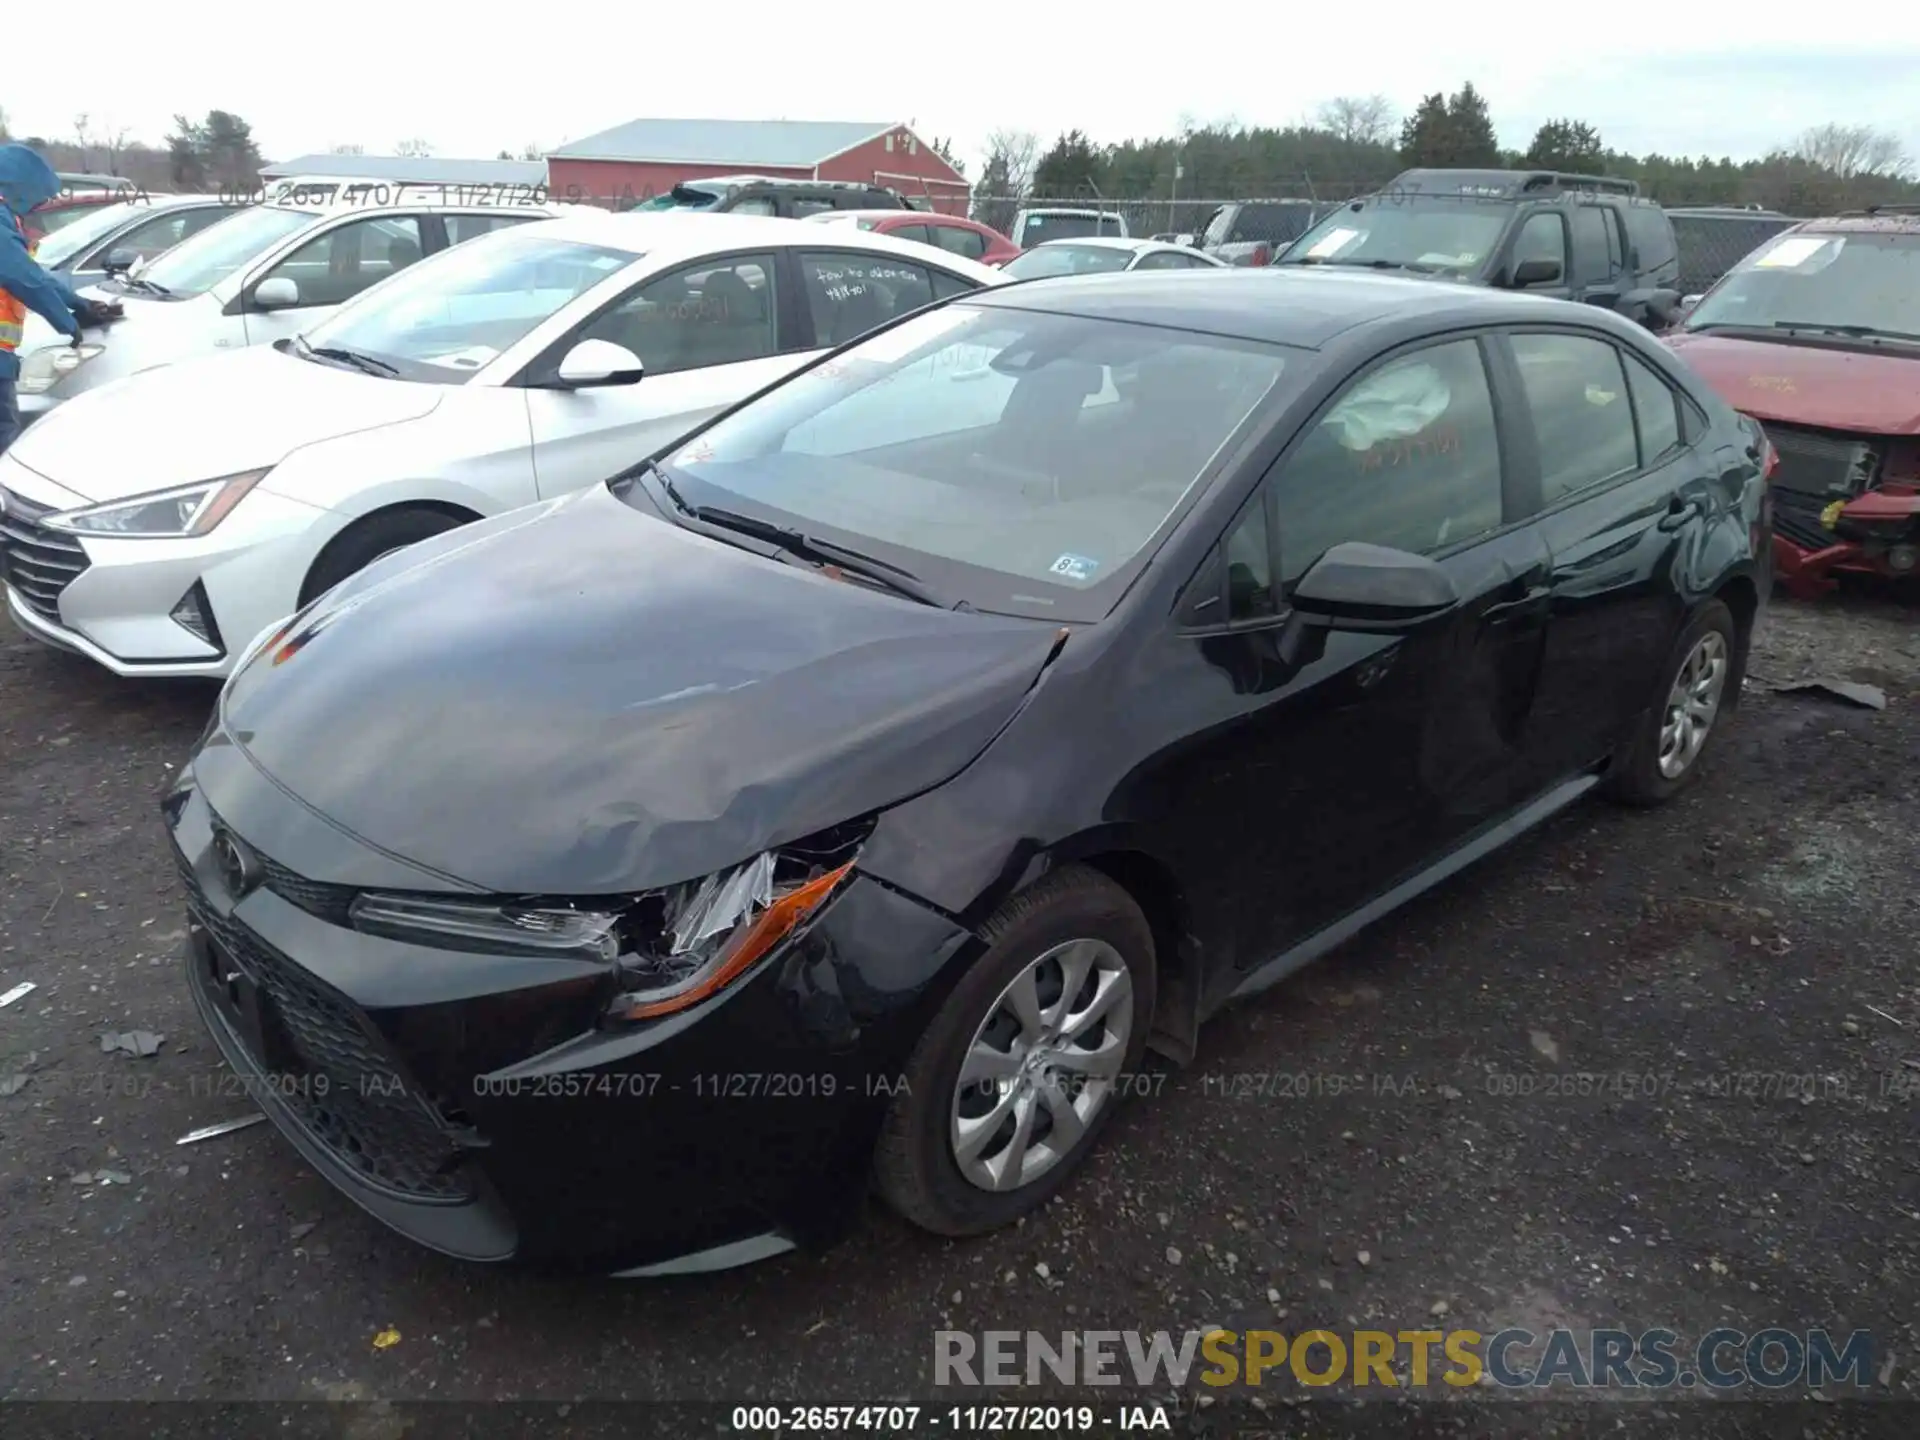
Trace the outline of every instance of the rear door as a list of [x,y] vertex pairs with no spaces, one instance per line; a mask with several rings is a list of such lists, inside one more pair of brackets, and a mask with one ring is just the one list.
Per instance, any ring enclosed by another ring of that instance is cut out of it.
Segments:
[[1569,210],[1572,267],[1572,298],[1611,309],[1617,307],[1628,287],[1624,240],[1614,208],[1603,201],[1576,201]]
[[[798,366],[803,333],[795,321],[790,279],[773,252],[737,252],[707,257],[636,284],[555,343],[529,370],[525,379],[537,482],[543,497],[561,494],[609,477],[667,445],[698,424]],[[587,338],[614,342],[639,358],[646,374],[638,383],[570,391],[546,387],[566,353]]]
[[1686,608],[1675,583],[1687,550],[1706,528],[1714,464],[1694,442],[1702,432],[1677,390],[1638,354],[1590,331],[1532,329],[1513,333],[1505,339],[1518,416],[1531,432],[1542,510],[1539,525],[1552,559],[1547,637],[1528,745],[1534,777],[1543,784],[1604,760],[1644,705]]

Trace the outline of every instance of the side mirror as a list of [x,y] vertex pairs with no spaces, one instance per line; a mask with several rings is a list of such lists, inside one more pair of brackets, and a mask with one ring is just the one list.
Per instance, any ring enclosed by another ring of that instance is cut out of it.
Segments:
[[561,361],[557,371],[557,381],[561,388],[573,389],[634,384],[643,378],[644,368],[641,358],[622,346],[602,339],[586,339],[576,344]]
[[117,248],[110,252],[102,263],[102,270],[109,275],[123,274],[131,270],[139,261],[140,257],[137,251],[125,247]]
[[1563,267],[1560,261],[1549,259],[1529,259],[1519,263],[1513,270],[1511,283],[1514,288],[1525,288],[1538,285],[1557,283],[1563,278]]
[[1307,620],[1329,629],[1375,633],[1394,633],[1454,610],[1460,598],[1449,574],[1430,558],[1391,548],[1359,542],[1346,542],[1329,549],[1300,579],[1291,598],[1292,608]]
[[300,303],[299,287],[295,281],[286,277],[271,277],[261,281],[255,288],[252,296],[254,308],[263,311],[271,311],[297,307]]
[[1704,298],[1702,294],[1695,293],[1683,296],[1679,302],[1678,313],[1682,318],[1690,313],[1700,302]]

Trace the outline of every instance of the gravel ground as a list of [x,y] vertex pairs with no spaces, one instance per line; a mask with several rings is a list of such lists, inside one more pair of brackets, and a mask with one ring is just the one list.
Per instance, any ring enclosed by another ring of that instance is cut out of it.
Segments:
[[[183,920],[154,802],[206,719],[208,688],[124,683],[0,629],[0,993],[25,980],[39,988],[0,1012],[0,1400],[669,1401],[970,1402],[981,1394],[932,1389],[934,1330],[1063,1329],[1545,1327],[1872,1331],[1877,1403],[1721,1404],[1678,1392],[1625,1407],[1494,1401],[1488,1390],[1352,1405],[1309,1403],[1289,1380],[1172,1419],[1299,1435],[1360,1426],[1540,1436],[1657,1417],[1652,1433],[1920,1434],[1920,1150],[1920,964],[1913,938],[1920,925],[1920,630],[1915,611],[1882,598],[1772,607],[1743,706],[1692,792],[1653,814],[1585,804],[1392,918],[1286,986],[1215,1021],[1195,1065],[1122,1114],[1086,1173],[1038,1219],[974,1243],[929,1239],[877,1209],[839,1249],[714,1277],[650,1284],[566,1280],[445,1263],[386,1232],[315,1177],[268,1125],[178,1148],[188,1129],[247,1112],[197,1025],[174,959]],[[329,1434],[425,1434],[429,1412],[332,1407]],[[1884,711],[1767,688],[1812,674],[1869,682],[1887,692]],[[100,1035],[143,1030],[163,1038],[155,1056],[102,1052]],[[1584,1093],[1574,1074],[1635,1077]]]

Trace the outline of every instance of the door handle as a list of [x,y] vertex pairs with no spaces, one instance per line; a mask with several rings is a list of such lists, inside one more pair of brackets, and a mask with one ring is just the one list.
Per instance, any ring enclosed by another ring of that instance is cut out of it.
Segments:
[[1694,519],[1705,514],[1708,505],[1702,498],[1674,496],[1666,512],[1657,523],[1660,530],[1664,532],[1677,531]]

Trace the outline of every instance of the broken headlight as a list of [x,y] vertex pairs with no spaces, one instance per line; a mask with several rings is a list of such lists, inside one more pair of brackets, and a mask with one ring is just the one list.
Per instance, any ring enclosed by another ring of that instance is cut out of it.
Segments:
[[851,873],[854,858],[872,825],[856,823],[756,857],[707,877],[610,904],[578,907],[548,902],[483,903],[367,892],[356,897],[348,913],[354,929],[389,939],[479,953],[581,961],[609,966],[618,975],[619,993],[612,1013],[623,1020],[651,1019],[686,1009],[723,990],[825,905]]

